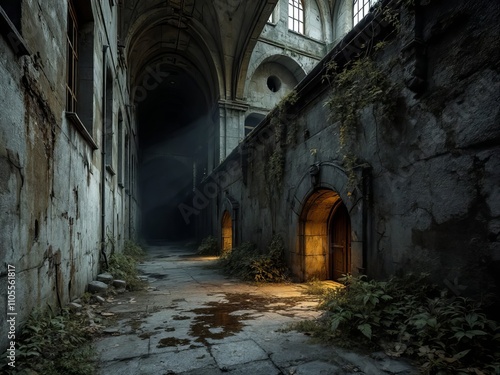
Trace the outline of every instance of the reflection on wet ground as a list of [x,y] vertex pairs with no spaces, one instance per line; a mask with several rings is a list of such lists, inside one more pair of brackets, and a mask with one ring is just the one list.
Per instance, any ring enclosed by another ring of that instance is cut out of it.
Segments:
[[208,345],[207,339],[220,340],[226,337],[231,336],[241,331],[245,325],[246,326],[245,322],[260,317],[259,312],[276,311],[296,305],[297,299],[281,299],[278,305],[274,299],[246,293],[241,294],[233,293],[226,293],[225,298],[228,302],[207,302],[204,307],[189,310],[197,316],[195,316],[190,328],[189,334],[197,338],[195,341]]

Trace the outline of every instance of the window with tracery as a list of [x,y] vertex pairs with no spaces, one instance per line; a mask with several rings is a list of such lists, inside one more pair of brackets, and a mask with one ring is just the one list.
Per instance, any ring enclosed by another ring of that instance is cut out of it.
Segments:
[[304,35],[304,16],[303,5],[301,0],[289,0],[288,13],[288,28],[293,31]]
[[370,9],[378,0],[354,0],[353,3],[353,25],[355,25],[369,13]]

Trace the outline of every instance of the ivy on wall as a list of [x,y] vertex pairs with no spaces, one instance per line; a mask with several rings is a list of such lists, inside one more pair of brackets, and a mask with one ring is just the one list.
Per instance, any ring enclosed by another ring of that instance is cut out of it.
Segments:
[[362,110],[372,106],[374,116],[378,115],[387,116],[393,113],[395,87],[389,80],[386,73],[381,70],[369,56],[349,62],[340,72],[333,59],[326,67],[326,77],[332,88],[331,93],[325,104],[329,110],[329,119],[333,122],[339,122],[339,139],[340,151],[343,156],[344,165],[349,177],[349,185],[352,189],[357,183],[355,174],[353,170],[358,163],[354,151],[356,147],[357,137],[361,130],[361,114]]
[[298,97],[297,93],[294,89],[287,96],[282,99],[275,109],[272,117],[270,121],[270,125],[274,133],[274,148],[265,165],[265,175],[266,183],[270,197],[272,191],[281,191],[283,187],[283,181],[285,162],[285,153],[287,145],[291,142],[294,129],[296,130],[296,126],[289,112],[289,108],[297,102]]

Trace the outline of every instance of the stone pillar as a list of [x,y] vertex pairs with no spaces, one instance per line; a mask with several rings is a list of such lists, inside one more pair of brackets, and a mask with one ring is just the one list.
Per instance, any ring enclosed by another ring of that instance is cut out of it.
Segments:
[[244,102],[231,100],[219,100],[219,106],[220,120],[219,124],[220,146],[220,151],[219,162],[223,161],[238,145],[240,141],[244,138],[244,128],[245,114],[248,109],[248,105]]

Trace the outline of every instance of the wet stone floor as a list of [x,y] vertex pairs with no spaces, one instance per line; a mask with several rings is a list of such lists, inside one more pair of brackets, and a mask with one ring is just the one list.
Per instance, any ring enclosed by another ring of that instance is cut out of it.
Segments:
[[419,373],[406,362],[392,359],[381,353],[362,355],[330,346],[310,343],[308,335],[287,329],[290,323],[319,317],[321,313],[316,308],[318,302],[313,296],[305,294],[306,286],[302,284],[259,284],[247,283],[225,277],[216,266],[217,258],[196,256],[193,247],[179,244],[149,247],[147,260],[138,267],[148,283],[146,290],[118,295],[105,305],[106,314],[113,317],[113,323],[104,330],[104,335],[95,341],[95,347],[99,357],[99,375],[167,375],[179,374],[208,375],[225,374],[258,375],[326,375],[359,374],[378,375],[397,374],[406,375]]

